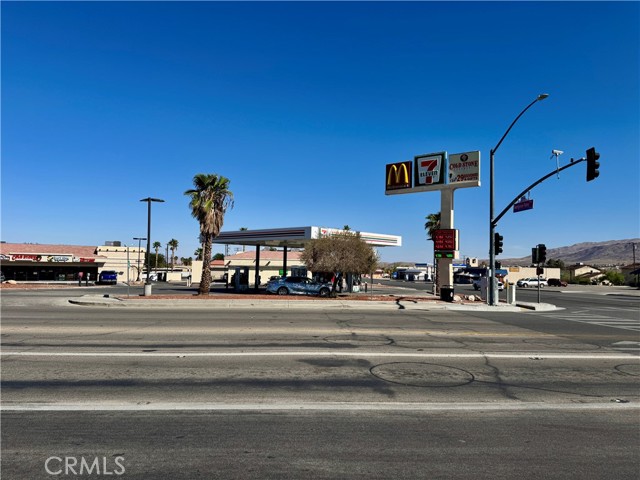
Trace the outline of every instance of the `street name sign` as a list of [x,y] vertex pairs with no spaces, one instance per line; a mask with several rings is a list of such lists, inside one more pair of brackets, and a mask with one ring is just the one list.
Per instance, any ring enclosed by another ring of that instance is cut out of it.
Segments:
[[533,203],[534,203],[533,199],[526,199],[522,198],[519,202],[514,204],[513,207],[513,212],[515,213],[534,208],[533,207]]

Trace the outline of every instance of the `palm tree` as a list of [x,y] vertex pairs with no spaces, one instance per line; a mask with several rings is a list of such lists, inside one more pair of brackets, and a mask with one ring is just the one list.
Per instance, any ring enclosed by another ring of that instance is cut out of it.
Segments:
[[436,230],[440,229],[441,216],[440,212],[434,214],[430,214],[424,218],[428,221],[425,224],[425,229],[427,230],[428,238],[433,241],[433,236]]
[[159,250],[162,246],[162,245],[159,241],[155,241],[153,244],[153,247],[155,251],[155,267],[156,271],[158,267],[158,254]]
[[[435,231],[440,229],[441,219],[441,212],[428,214],[425,218],[427,221],[424,226],[428,236],[428,240],[434,241],[434,237]],[[435,250],[434,251],[434,267],[436,271],[435,285],[438,285],[438,275],[439,273],[436,267]]]
[[229,188],[230,179],[216,174],[200,174],[194,175],[193,182],[195,188],[185,191],[185,195],[191,197],[189,205],[193,216],[200,224],[200,232],[203,245],[203,266],[202,277],[199,288],[199,295],[208,295],[211,283],[211,272],[210,267],[211,259],[212,241],[219,233],[222,227],[227,208],[233,207],[233,195]]
[[176,257],[175,255],[175,251],[177,250],[179,244],[178,240],[174,239],[171,239],[167,244],[172,253],[171,254],[171,267],[173,271]]
[[203,249],[200,247],[194,251],[194,255],[196,256],[196,260],[202,260]]

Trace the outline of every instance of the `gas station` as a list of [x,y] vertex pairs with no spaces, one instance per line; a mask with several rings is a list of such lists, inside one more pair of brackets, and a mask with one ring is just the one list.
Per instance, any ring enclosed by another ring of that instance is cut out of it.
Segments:
[[[212,242],[216,244],[250,246],[255,246],[255,269],[254,284],[257,288],[260,283],[260,254],[263,247],[283,248],[282,271],[285,277],[288,273],[288,253],[290,249],[302,249],[308,241],[346,231],[342,229],[313,226],[291,227],[271,229],[244,230],[221,232]],[[365,232],[349,231],[359,235],[367,243],[376,248],[381,247],[398,247],[402,245],[402,236]],[[238,292],[249,289],[250,266],[236,266],[233,286]],[[295,271],[291,271],[292,275],[306,275],[306,270],[296,266]]]

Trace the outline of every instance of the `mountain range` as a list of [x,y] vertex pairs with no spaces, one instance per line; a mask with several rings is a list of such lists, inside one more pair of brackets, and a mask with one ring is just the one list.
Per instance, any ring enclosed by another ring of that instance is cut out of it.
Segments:
[[[587,242],[579,243],[569,246],[554,248],[547,248],[547,260],[562,260],[567,266],[582,263],[594,266],[628,265],[633,263],[634,259],[633,249],[633,245],[636,244],[636,262],[640,262],[640,238],[634,238],[636,239],[614,240],[599,242]],[[515,265],[527,265],[531,263],[531,256],[519,258],[497,258],[504,266]]]

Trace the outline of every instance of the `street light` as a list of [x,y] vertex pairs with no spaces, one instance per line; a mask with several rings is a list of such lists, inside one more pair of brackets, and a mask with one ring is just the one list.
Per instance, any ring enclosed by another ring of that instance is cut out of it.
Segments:
[[140,259],[141,241],[146,240],[148,239],[144,237],[133,237],[133,240],[138,240],[139,245],[138,249],[137,270],[137,277],[136,282],[140,282]]
[[151,202],[164,202],[164,200],[155,198],[148,197],[139,201],[148,203],[148,214],[147,237],[147,275],[145,284],[144,295],[147,296],[151,295],[151,286],[150,273],[151,269],[150,262],[150,258],[151,258],[149,254],[151,246]]
[[549,94],[544,93],[538,95],[536,99],[526,106],[512,122],[495,147],[490,152],[490,206],[489,259],[489,281],[488,304],[493,306],[498,304],[497,299],[496,285],[494,280],[495,276],[495,252],[494,237],[495,233],[494,206],[494,156],[503,141],[513,127],[526,111],[537,102],[547,98]]

